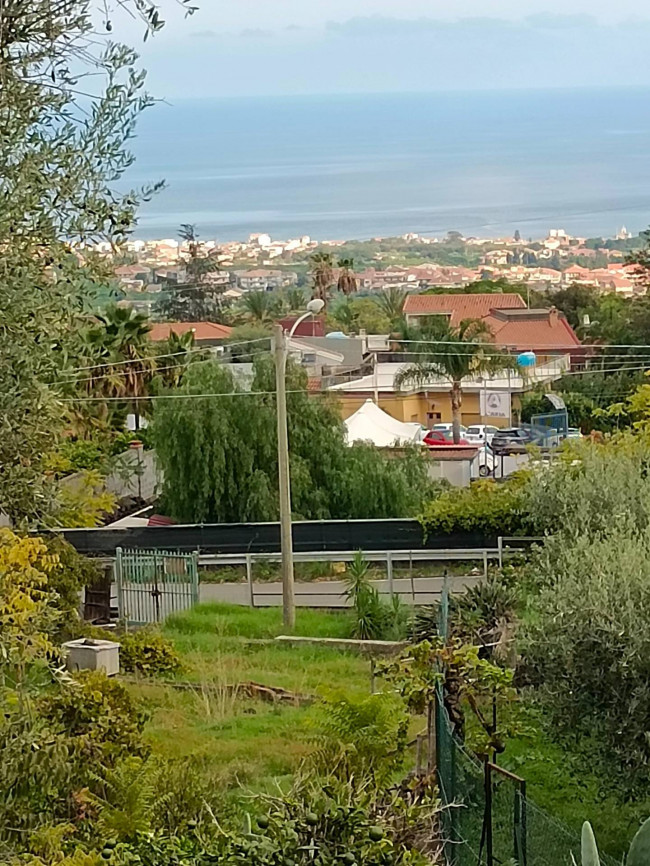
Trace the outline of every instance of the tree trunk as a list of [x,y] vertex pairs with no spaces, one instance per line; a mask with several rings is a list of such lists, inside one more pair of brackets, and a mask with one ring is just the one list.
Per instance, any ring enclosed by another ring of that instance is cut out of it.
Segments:
[[453,440],[454,444],[458,444],[460,440],[461,412],[462,398],[461,385],[460,381],[454,381],[452,384],[452,388],[450,393],[451,397],[452,418],[453,430]]

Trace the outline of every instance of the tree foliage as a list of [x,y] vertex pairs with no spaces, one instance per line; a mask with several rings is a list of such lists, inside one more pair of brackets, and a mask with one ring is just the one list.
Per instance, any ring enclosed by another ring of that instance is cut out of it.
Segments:
[[[133,160],[124,143],[132,135],[138,114],[150,104],[133,50],[97,35],[92,0],[64,0],[60,2],[8,0],[0,10],[0,304],[3,314],[0,326],[0,508],[16,520],[34,519],[48,510],[50,497],[40,469],[40,455],[49,449],[61,425],[62,412],[56,402],[56,385],[62,363],[70,360],[69,346],[87,297],[108,278],[102,265],[89,254],[80,259],[70,243],[106,240],[119,243],[131,229],[138,201],[151,195],[153,188],[138,192],[117,192],[115,183]],[[132,3],[153,30],[160,26],[160,15],[148,1]]]
[[225,313],[225,305],[223,295],[226,287],[219,281],[214,279],[215,274],[220,270],[216,251],[207,249],[204,243],[200,241],[194,225],[184,223],[179,230],[180,239],[187,245],[187,253],[179,256],[179,265],[184,272],[182,282],[167,281],[160,297],[154,305],[153,313],[156,318],[166,321],[197,322],[204,321],[223,322]]
[[547,541],[533,569],[541,589],[524,648],[528,669],[554,729],[565,741],[626,794],[648,794],[647,766],[650,759],[647,724],[650,707],[648,619],[650,615],[650,534],[647,528],[639,532],[630,523],[612,526],[596,535],[559,535]]
[[[188,522],[230,522],[272,520],[278,517],[278,480],[274,367],[268,358],[255,358],[251,394],[247,394],[229,370],[214,361],[196,365],[188,371],[179,394],[197,396],[161,401],[156,405],[152,433],[159,461],[165,476],[163,497],[172,516]],[[290,363],[288,367],[288,416],[293,510],[296,517],[306,519],[397,517],[415,513],[424,497],[431,492],[422,455],[407,451],[398,460],[385,457],[371,445],[346,445],[344,427],[334,403],[307,394],[306,373]]]

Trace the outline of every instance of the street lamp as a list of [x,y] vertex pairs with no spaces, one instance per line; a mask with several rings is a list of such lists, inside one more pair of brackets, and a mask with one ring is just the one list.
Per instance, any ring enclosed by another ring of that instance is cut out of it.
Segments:
[[286,400],[286,366],[288,354],[288,342],[295,333],[299,325],[310,316],[316,315],[322,311],[324,304],[323,299],[313,298],[307,305],[307,311],[297,318],[287,336],[280,322],[274,326],[275,351],[278,457],[281,551],[283,598],[283,622],[286,627],[293,628],[295,624],[295,607],[291,507],[291,498]]

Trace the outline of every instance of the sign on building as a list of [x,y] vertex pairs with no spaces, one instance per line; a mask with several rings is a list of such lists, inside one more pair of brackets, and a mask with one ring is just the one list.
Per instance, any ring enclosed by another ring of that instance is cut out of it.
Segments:
[[501,391],[482,391],[480,394],[480,401],[481,415],[485,417],[500,418],[510,419],[510,393]]

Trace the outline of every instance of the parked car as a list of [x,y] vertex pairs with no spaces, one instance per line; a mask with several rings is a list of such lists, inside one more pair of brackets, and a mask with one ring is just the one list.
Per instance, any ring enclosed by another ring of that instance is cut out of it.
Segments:
[[453,435],[451,431],[445,431],[433,429],[428,431],[423,440],[423,444],[430,446],[453,446],[454,444],[466,446],[470,444],[466,439],[461,438],[458,443],[453,443]]
[[472,425],[468,427],[464,435],[468,442],[481,445],[486,444],[490,444],[495,433],[499,432],[499,428],[489,425],[478,424],[480,425]]
[[[433,425],[431,429],[435,431],[446,432],[452,435],[453,429],[453,423],[439,423]],[[460,432],[463,437],[468,429],[464,426],[460,425]]]
[[478,456],[478,473],[480,477],[491,477],[494,473],[495,467],[497,463],[496,458],[486,445],[479,449]]
[[517,453],[523,453],[529,445],[537,441],[532,431],[524,428],[508,428],[499,430],[493,437],[490,446],[493,453],[500,456]]

